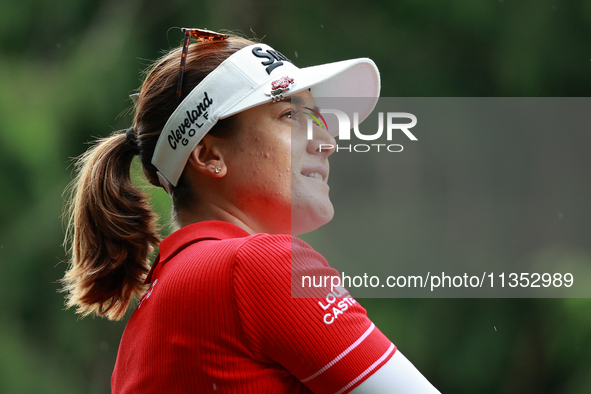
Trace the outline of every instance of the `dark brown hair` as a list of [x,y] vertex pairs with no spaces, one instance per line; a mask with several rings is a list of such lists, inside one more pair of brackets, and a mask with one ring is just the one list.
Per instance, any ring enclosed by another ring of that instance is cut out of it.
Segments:
[[[156,224],[156,217],[149,204],[147,195],[134,186],[131,181],[130,168],[134,156],[138,153],[144,173],[151,184],[160,186],[155,167],[150,163],[161,131],[176,106],[175,95],[181,55],[181,49],[176,47],[157,61],[148,70],[136,104],[133,125],[133,137],[135,145],[129,142],[124,132],[119,131],[108,137],[97,141],[76,162],[77,175],[70,186],[71,194],[68,202],[66,244],[70,265],[62,280],[63,291],[67,292],[67,307],[77,307],[77,312],[83,315],[95,314],[113,320],[119,320],[123,317],[131,302],[145,291],[144,281],[149,269],[149,256],[153,249],[160,241]],[[231,35],[227,40],[192,44],[188,51],[183,87],[184,97],[223,61],[237,51],[255,42]],[[191,199],[191,186],[183,175],[173,193],[173,205],[175,210],[189,203]],[[233,128],[232,117],[219,121],[209,133],[220,136],[227,134]]]

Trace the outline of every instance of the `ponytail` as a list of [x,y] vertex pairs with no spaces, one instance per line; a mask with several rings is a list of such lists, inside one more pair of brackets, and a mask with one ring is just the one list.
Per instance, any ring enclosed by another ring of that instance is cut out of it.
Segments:
[[130,142],[125,133],[117,133],[98,141],[76,162],[77,175],[72,183],[67,215],[68,223],[66,237],[70,265],[62,280],[64,292],[68,293],[66,300],[67,309],[76,305],[77,312],[85,316],[92,314],[106,317],[110,320],[120,320],[131,303],[145,291],[144,281],[149,269],[149,255],[160,241],[156,226],[156,217],[150,207],[146,194],[134,187],[130,177],[130,167],[138,148]]

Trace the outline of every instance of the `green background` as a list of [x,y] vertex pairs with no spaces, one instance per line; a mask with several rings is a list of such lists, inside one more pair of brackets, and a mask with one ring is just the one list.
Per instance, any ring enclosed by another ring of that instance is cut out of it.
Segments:
[[[293,60],[300,67],[361,56],[372,57],[382,72],[382,96],[588,96],[591,91],[591,1],[431,0],[370,1],[236,1],[66,0],[61,1],[7,0],[0,2],[0,358],[0,393],[106,393],[124,323],[88,318],[81,320],[71,311],[63,311],[63,294],[57,293],[66,266],[63,249],[62,194],[73,173],[71,158],[83,153],[89,141],[131,125],[129,94],[141,84],[141,71],[164,50],[180,44],[181,34],[175,26],[227,29],[261,38]],[[361,299],[371,319],[443,393],[591,393],[591,302],[587,299]],[[155,191],[154,202],[167,223],[167,196]],[[581,250],[580,244],[571,253],[589,258],[589,243]],[[590,181],[581,176],[568,179],[575,185]],[[420,216],[425,228],[432,228],[428,216]],[[553,141],[538,141],[543,152]],[[589,240],[582,225],[578,239]],[[393,239],[392,247],[403,247],[404,241]],[[433,232],[421,242],[428,249]],[[522,197],[535,204],[536,194]],[[306,238],[314,245],[314,233]]]

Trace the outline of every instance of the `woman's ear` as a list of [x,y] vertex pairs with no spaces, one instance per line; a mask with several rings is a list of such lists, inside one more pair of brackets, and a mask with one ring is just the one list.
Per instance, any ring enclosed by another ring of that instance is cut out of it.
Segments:
[[225,176],[227,172],[227,167],[224,161],[224,155],[219,144],[220,139],[206,134],[191,153],[189,157],[188,164],[194,169],[203,174],[219,178]]

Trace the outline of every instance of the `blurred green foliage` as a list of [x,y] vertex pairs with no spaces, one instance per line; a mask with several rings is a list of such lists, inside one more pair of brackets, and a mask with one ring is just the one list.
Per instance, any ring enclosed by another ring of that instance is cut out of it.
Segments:
[[[81,154],[96,136],[104,136],[131,124],[129,94],[141,84],[141,71],[165,49],[179,45],[182,34],[171,26],[188,26],[226,29],[260,37],[289,57],[300,67],[361,56],[371,57],[382,71],[382,96],[588,96],[591,90],[591,0],[436,0],[287,2],[264,0],[179,1],[157,2],[153,0],[7,0],[0,2],[0,265],[3,274],[0,289],[0,393],[106,393],[124,323],[113,323],[99,319],[78,319],[72,311],[63,311],[63,295],[57,292],[65,268],[63,246],[62,193],[72,176],[71,158]],[[587,299],[542,300],[516,299],[374,299],[362,301],[372,319],[443,393],[591,393],[591,302]],[[437,225],[424,214],[416,228],[431,229],[420,242],[429,243]],[[168,201],[162,192],[154,191],[154,202],[167,223]],[[581,233],[579,239],[587,243],[580,254],[589,256],[589,235]],[[404,241],[393,240],[395,248],[404,248]],[[576,208],[589,209],[588,205],[574,204]],[[429,185],[419,191],[429,193]]]

